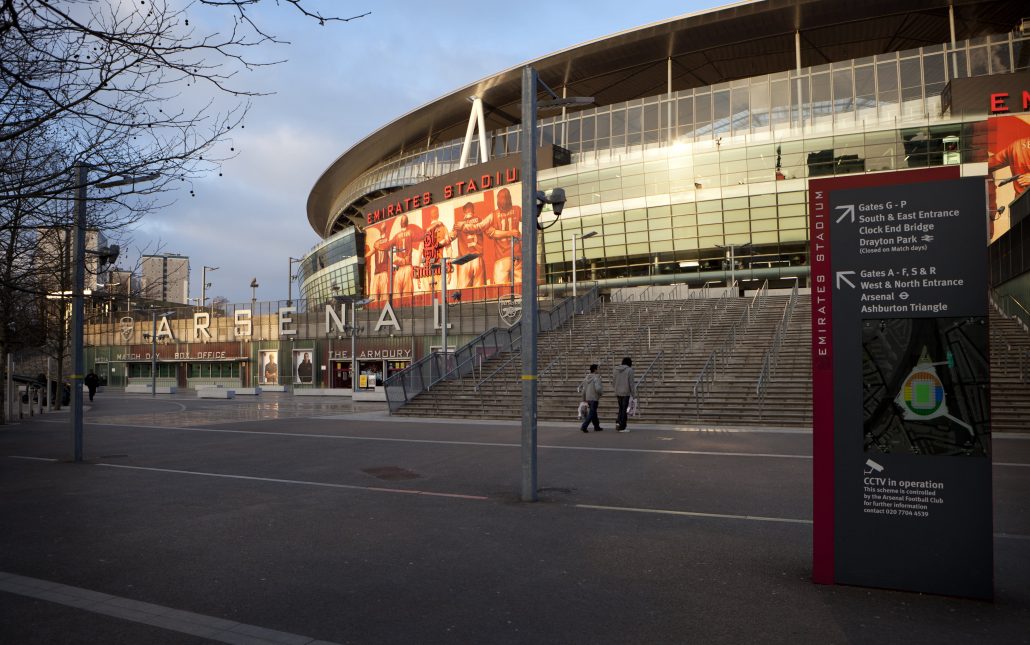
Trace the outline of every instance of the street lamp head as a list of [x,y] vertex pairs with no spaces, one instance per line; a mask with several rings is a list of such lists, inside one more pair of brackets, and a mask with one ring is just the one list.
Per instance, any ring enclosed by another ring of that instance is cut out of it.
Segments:
[[538,101],[537,106],[539,110],[562,108],[573,108],[578,107],[583,108],[591,106],[595,104],[595,97],[574,96],[572,97],[557,98],[540,101]]
[[358,298],[357,296],[349,295],[334,295],[332,298],[335,302],[349,304],[356,308],[364,306],[372,302],[372,298]]
[[581,239],[585,239],[593,237],[597,235],[598,234],[596,230],[595,231],[591,231],[583,234]]
[[257,279],[256,278],[252,278],[250,285],[251,288],[258,288],[259,286]]
[[462,265],[475,259],[480,257],[480,253],[470,253],[463,256],[457,258],[450,261],[450,264],[455,265]]
[[135,175],[117,174],[121,179],[114,180],[98,183],[96,187],[103,188],[109,188],[135,184],[136,183],[142,183],[156,180],[160,178],[160,174],[156,173],[142,175]]

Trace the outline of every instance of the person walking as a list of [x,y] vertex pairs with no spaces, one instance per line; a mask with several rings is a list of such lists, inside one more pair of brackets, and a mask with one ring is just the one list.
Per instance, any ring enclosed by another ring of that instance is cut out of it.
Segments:
[[99,383],[99,379],[95,372],[91,370],[84,380],[84,384],[88,390],[89,400],[92,402],[96,393]]
[[587,434],[590,423],[593,423],[595,431],[604,431],[600,424],[597,411],[600,397],[603,393],[603,386],[601,378],[597,372],[598,368],[598,364],[591,364],[589,368],[589,372],[577,388],[577,392],[582,393],[583,399],[588,405],[588,412],[581,426],[581,431]]
[[618,402],[618,412],[616,426],[617,432],[629,432],[627,425],[627,414],[630,398],[637,395],[634,372],[632,368],[632,361],[630,357],[624,357],[620,365],[614,369],[614,389]]

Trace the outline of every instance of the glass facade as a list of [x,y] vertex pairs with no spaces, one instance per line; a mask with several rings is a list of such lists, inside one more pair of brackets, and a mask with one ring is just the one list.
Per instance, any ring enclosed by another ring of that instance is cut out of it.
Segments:
[[[539,120],[537,143],[555,143],[572,151],[572,164],[539,173],[540,188],[564,187],[569,198],[562,218],[544,233],[540,253],[548,284],[571,281],[573,235],[596,231],[598,235],[578,242],[580,279],[684,282],[703,281],[705,272],[727,268],[729,247],[734,247],[737,269],[807,268],[807,178],[986,161],[986,133],[983,116],[941,115],[941,92],[950,79],[1025,70],[1030,62],[1030,40],[1009,32],[962,41],[954,48],[939,44],[673,92]],[[374,189],[405,186],[457,169],[461,139],[386,162],[355,180],[344,192],[356,199]],[[519,125],[490,132],[493,156],[515,155],[521,150]],[[807,271],[787,271],[781,275],[804,275]]]
[[304,299],[324,302],[336,295],[354,295],[359,293],[363,282],[363,251],[364,235],[352,226],[321,242],[306,254],[299,265],[298,279]]

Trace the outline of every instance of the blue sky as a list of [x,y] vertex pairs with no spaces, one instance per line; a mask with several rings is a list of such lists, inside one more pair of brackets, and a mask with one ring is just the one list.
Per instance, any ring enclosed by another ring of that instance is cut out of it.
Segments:
[[[282,64],[242,73],[238,82],[252,90],[275,94],[256,98],[244,128],[231,141],[239,155],[225,163],[221,172],[194,183],[195,198],[186,191],[172,196],[173,203],[147,216],[134,232],[128,246],[130,262],[135,248],[161,243],[161,251],[189,255],[191,262],[191,296],[200,296],[201,266],[219,266],[219,271],[210,274],[208,296],[224,296],[237,303],[251,300],[250,279],[258,278],[258,300],[286,299],[288,258],[301,256],[320,240],[306,221],[306,198],[317,177],[340,155],[365,136],[415,108],[491,74],[568,47],[656,21],[715,7],[726,3],[662,0],[628,3],[623,0],[598,0],[588,3],[561,3],[527,0],[516,3],[490,3],[455,0],[444,2],[310,0],[312,7],[341,16],[373,12],[359,20],[322,26],[270,1],[251,11],[280,38],[291,42],[289,46],[263,46],[259,56],[266,59],[288,59]],[[538,27],[529,35],[520,34],[529,15]]]

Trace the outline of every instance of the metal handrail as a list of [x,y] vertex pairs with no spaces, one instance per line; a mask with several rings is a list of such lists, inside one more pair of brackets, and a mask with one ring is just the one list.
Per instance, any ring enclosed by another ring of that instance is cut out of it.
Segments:
[[760,310],[768,293],[769,283],[767,278],[752,299],[752,305],[757,307]]
[[795,283],[784,309],[783,313],[775,331],[773,339],[763,358],[763,365],[756,382],[756,395],[759,400],[759,411],[760,419],[764,406],[764,401],[768,385],[771,381],[775,371],[776,359],[790,323],[797,301],[799,290],[799,282],[795,278]]
[[478,393],[480,390],[482,385],[491,380],[499,373],[503,371],[513,361],[518,359],[521,364],[521,352],[511,352],[511,356],[507,359],[487,376],[480,379],[474,386],[474,391]]
[[695,410],[696,418],[700,419],[700,409],[702,401],[708,390],[705,384],[714,383],[717,368],[718,356],[718,350],[713,350],[698,376],[695,380],[692,390],[692,395],[695,401]]
[[[559,329],[572,318],[577,310],[585,311],[594,309],[600,301],[600,289],[595,285],[583,295],[577,295],[575,303],[571,297],[563,300],[549,312],[541,312],[541,315],[548,315],[548,328],[544,330],[544,324],[537,327],[541,332]],[[513,354],[505,361],[488,375],[477,382],[474,386],[474,391],[478,393],[487,382],[495,378],[517,358],[521,359],[521,325],[519,324],[520,329],[519,342],[513,341],[510,350]],[[514,351],[517,345],[519,351]],[[540,375],[538,371],[538,380]]]
[[[429,390],[456,370],[448,369],[446,358],[443,366],[439,366],[441,352],[434,352],[414,362],[406,368],[388,377],[384,383],[389,411],[394,412],[416,396]],[[521,333],[521,324],[517,323],[510,329],[491,328],[448,355],[458,356],[467,352],[476,357],[483,356],[475,350],[495,350],[491,353],[501,353],[504,342],[498,342],[498,336],[507,335],[509,348]],[[456,369],[467,364],[471,358],[460,362]],[[390,396],[399,389],[400,397]],[[487,341],[488,337],[493,337],[493,344]],[[409,383],[414,389],[409,392]]]
[[1010,311],[1010,307],[995,302],[996,307],[1000,313],[1007,318],[1015,318],[1021,323],[1025,330],[1030,330],[1030,310],[1025,306],[1013,295],[1009,294],[1001,295],[1002,303],[1010,302],[1016,305],[1017,311],[1015,312]]
[[640,394],[641,388],[641,384],[645,382],[657,363],[659,369],[661,372],[660,380],[652,384],[652,391],[657,383],[664,383],[664,350],[660,350],[648,365],[639,378],[635,381],[635,389],[638,395],[638,398],[642,398]]
[[568,382],[568,364],[567,357],[568,351],[557,356],[542,370],[538,371],[537,378],[539,383],[542,388],[544,385],[544,378],[551,370],[557,366],[564,366],[564,373],[562,378],[562,382]]

